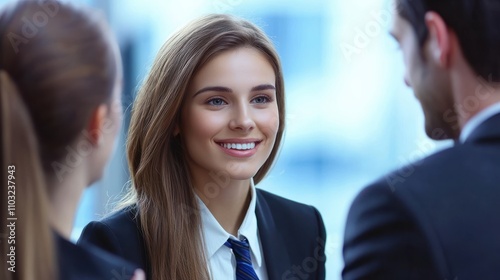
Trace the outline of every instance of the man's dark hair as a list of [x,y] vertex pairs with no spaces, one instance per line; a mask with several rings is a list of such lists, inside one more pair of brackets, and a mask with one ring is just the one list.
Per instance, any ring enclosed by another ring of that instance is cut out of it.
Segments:
[[466,59],[476,74],[489,81],[494,82],[500,82],[500,0],[396,0],[399,15],[409,21],[415,31],[421,47],[425,43],[429,32],[425,24],[425,13],[429,11],[433,11],[439,14],[443,19],[447,25],[457,36],[464,55]]

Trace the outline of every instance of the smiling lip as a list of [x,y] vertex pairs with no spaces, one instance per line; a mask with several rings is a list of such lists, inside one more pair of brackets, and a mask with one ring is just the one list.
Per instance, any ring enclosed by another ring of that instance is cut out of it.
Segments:
[[236,157],[244,158],[253,156],[257,151],[257,146],[263,141],[256,139],[226,139],[224,140],[219,140],[215,141],[222,150],[227,154],[231,156]]

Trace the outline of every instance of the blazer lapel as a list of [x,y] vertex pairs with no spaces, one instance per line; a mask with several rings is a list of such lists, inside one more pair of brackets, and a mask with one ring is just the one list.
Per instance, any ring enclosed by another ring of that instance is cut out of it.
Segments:
[[256,213],[258,228],[262,246],[264,258],[267,270],[268,278],[269,280],[282,279],[282,274],[291,269],[291,264],[289,259],[287,247],[286,246],[276,227],[273,216],[265,198],[257,188],[257,196]]

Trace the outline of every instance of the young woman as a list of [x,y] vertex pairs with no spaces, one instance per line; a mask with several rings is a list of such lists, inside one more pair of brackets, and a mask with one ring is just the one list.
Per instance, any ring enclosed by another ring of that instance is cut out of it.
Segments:
[[282,139],[285,123],[284,83],[279,58],[271,42],[261,30],[247,21],[224,15],[210,15],[194,21],[172,36],[161,49],[150,72],[138,94],[133,110],[128,139],[128,157],[133,186],[127,206],[104,220],[90,223],[83,231],[81,240],[90,241],[146,269],[148,277],[155,280],[258,279],[325,279],[324,254],[325,230],[321,216],[315,208],[287,200],[255,188],[272,166]]
[[[0,137],[2,181],[1,187],[1,279],[31,280],[82,279],[130,279],[136,267],[93,246],[80,247],[69,242],[74,216],[83,190],[101,177],[104,166],[111,152],[121,121],[120,93],[121,64],[117,47],[102,19],[65,4],[54,1],[18,1],[0,10],[0,101]],[[145,279],[138,275],[136,279]]]

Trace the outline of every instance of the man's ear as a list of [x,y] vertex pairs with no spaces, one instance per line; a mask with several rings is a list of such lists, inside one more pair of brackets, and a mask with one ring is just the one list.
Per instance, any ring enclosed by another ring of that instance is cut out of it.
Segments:
[[92,113],[90,117],[89,122],[87,126],[87,129],[89,137],[89,141],[94,145],[100,145],[103,139],[103,127],[107,117],[109,108],[107,104],[102,104],[96,108]]
[[451,31],[446,24],[442,18],[438,13],[432,11],[428,11],[425,16],[425,22],[427,27],[429,31],[428,44],[430,58],[442,67],[446,69],[449,65],[452,52],[452,44]]

